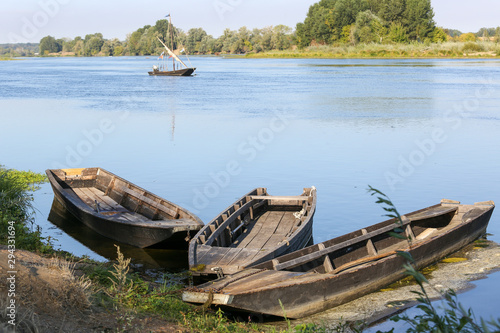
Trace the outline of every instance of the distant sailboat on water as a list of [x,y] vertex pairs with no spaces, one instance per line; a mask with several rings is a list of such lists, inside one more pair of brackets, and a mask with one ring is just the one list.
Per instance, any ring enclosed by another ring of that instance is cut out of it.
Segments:
[[[151,76],[191,76],[196,69],[188,66],[172,51],[174,43],[173,42],[173,32],[170,13],[167,17],[170,17],[169,23],[169,27],[171,44],[172,50],[158,37],[157,38],[160,42],[165,48],[173,61],[172,66],[172,70],[169,70],[167,65],[163,64],[163,68],[160,66],[154,65],[153,70],[148,72]],[[160,54],[160,59],[163,59],[163,52],[161,56]]]

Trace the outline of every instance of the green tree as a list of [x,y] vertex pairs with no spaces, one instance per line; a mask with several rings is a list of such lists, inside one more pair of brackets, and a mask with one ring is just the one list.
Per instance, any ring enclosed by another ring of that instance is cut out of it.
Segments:
[[402,22],[406,8],[406,4],[407,0],[383,0],[378,2],[380,3],[378,11],[371,11],[377,14],[381,19],[387,22]]
[[101,33],[97,33],[93,34],[87,34],[84,40],[84,56],[94,56],[98,54],[101,50],[102,45],[103,46],[104,42],[103,35]]
[[475,42],[477,39],[476,35],[473,33],[465,33],[459,36],[459,41],[462,42]]
[[430,36],[433,43],[441,43],[447,41],[447,35],[442,28],[438,27],[436,27]]
[[40,47],[40,54],[45,55],[52,53],[56,53],[61,51],[62,50],[62,46],[61,45],[54,37],[50,36],[47,36],[41,39],[39,49]]
[[111,41],[107,40],[106,40],[102,46],[101,49],[100,53],[104,56],[109,56],[113,55],[113,47]]
[[233,31],[227,28],[228,29],[225,29],[223,33],[218,39],[220,46],[220,48],[221,52],[230,53],[234,51],[235,47],[239,46],[235,43],[238,41],[238,38],[235,31]]
[[271,48],[277,50],[283,50],[288,49],[291,45],[291,35],[293,31],[293,29],[287,26],[283,25],[278,25],[273,28],[272,32],[271,43]]
[[435,28],[434,15],[430,0],[406,0],[406,8],[402,20],[403,25],[405,26],[408,32],[408,36],[410,40],[417,40],[422,41],[428,38]]
[[75,44],[74,42],[73,52],[74,52],[76,56],[83,56],[84,52],[84,42],[81,37],[78,37],[74,39]]
[[397,43],[407,43],[409,40],[407,32],[407,29],[401,24],[403,23],[395,23],[393,22],[389,28],[389,32],[388,37],[390,41]]
[[354,31],[354,35],[357,41],[364,43],[381,42],[387,33],[387,29],[385,27],[381,18],[374,14],[369,10],[362,12],[358,13],[355,25]]
[[302,48],[310,45],[313,41],[319,44],[328,44],[332,42],[336,34],[335,27],[336,27],[334,13],[334,8],[336,0],[323,0],[318,3],[311,5],[304,23],[298,23],[296,27],[297,41],[298,46]]
[[334,40],[340,39],[342,30],[343,27],[350,25],[356,22],[357,17],[359,13],[369,10],[369,5],[367,0],[338,0],[335,4],[333,13],[334,17]]
[[129,54],[132,55],[138,55],[139,53],[139,42],[142,35],[142,32],[138,31],[136,31],[127,36],[127,41],[126,41]]
[[207,35],[206,31],[201,28],[193,28],[188,31],[185,42],[184,43],[185,50],[189,53],[194,53],[196,52],[200,53],[204,53],[200,50],[201,48],[201,44],[203,40]]
[[356,41],[355,33],[354,35],[356,28],[356,24],[354,24],[347,26],[343,27],[342,31],[341,36],[340,42],[344,43],[348,43],[355,44],[357,40]]

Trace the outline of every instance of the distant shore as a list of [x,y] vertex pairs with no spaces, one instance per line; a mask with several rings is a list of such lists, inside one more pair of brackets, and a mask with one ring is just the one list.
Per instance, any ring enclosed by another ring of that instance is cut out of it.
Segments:
[[[251,51],[245,54],[216,53],[214,54],[192,54],[195,55],[216,56],[229,57],[244,57],[249,59],[256,58],[279,58],[290,59],[294,58],[353,59],[367,59],[371,58],[378,59],[385,58],[390,59],[394,58],[401,59],[428,59],[432,58],[453,59],[466,59],[470,58],[489,59],[500,59],[500,43],[479,41],[477,42],[456,42],[434,43],[386,44],[377,44],[377,43],[353,45],[347,44],[340,44],[336,46],[326,45],[322,45],[312,46],[302,49],[295,47],[283,50],[277,50],[261,52],[256,53]],[[45,55],[44,57],[80,57],[73,52],[59,52]],[[1,57],[0,60],[14,60],[17,58]],[[107,57],[111,55],[100,54],[95,57]],[[114,56],[137,56],[135,55],[123,54]],[[158,55],[140,55],[155,57]]]
[[313,46],[302,50],[298,49],[277,51],[273,51],[258,53],[247,53],[246,58],[319,58],[336,59],[359,58],[410,58],[408,59],[420,58],[500,58],[500,44],[489,42],[468,42],[464,43],[456,42],[447,42],[449,43],[429,44],[416,43],[412,44],[366,44],[353,46],[349,45],[333,46]]

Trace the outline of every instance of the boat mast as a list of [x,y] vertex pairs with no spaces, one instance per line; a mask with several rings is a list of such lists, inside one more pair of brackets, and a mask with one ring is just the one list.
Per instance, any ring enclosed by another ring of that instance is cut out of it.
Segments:
[[[172,52],[174,51],[174,47],[173,32],[171,20],[171,16],[169,13],[169,26],[171,38],[171,44]],[[175,58],[173,57],[172,56],[173,60],[173,69],[175,72]]]

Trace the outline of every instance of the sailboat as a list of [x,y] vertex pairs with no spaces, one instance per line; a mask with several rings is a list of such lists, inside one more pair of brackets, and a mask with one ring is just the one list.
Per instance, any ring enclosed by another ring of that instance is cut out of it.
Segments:
[[[190,67],[185,64],[161,39],[158,36],[157,38],[160,42],[165,48],[173,61],[172,70],[168,70],[168,66],[163,65],[163,69],[158,66],[154,65],[153,70],[148,72],[150,76],[188,76],[192,75],[196,68]],[[171,41],[171,45],[173,50],[173,33],[170,14],[169,17],[170,17],[169,26]],[[161,56],[163,58],[163,52]]]

